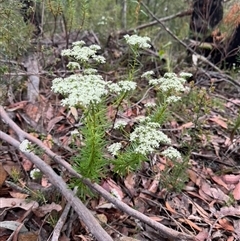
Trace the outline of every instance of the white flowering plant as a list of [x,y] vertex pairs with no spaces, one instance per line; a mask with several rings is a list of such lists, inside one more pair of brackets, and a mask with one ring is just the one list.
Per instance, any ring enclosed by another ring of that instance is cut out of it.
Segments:
[[183,94],[188,92],[189,91],[188,87],[185,86],[186,80],[188,78],[192,76],[192,75],[188,73],[184,73],[184,72],[177,75],[174,73],[165,73],[163,77],[157,78],[152,78],[152,77],[154,73],[153,71],[148,71],[145,73],[140,77],[147,79],[150,85],[154,87],[154,88],[157,92],[157,97],[158,102],[153,114],[153,120],[159,123],[163,123],[165,119],[167,112],[168,107],[173,104],[180,101],[182,98]]
[[128,75],[129,80],[133,80],[137,63],[137,58],[139,55],[139,51],[142,49],[147,49],[151,48],[150,42],[150,38],[145,36],[145,37],[140,36],[135,34],[130,36],[128,34],[124,36],[124,38],[130,49],[133,55],[132,60],[129,61],[129,66],[130,66]]
[[[108,165],[113,166],[112,170],[119,174],[123,175],[140,167],[142,162],[149,160],[152,155],[166,146],[171,146],[171,140],[161,129],[161,119],[167,110],[167,107],[181,99],[181,93],[185,92],[185,79],[189,76],[185,72],[179,76],[173,73],[166,73],[163,77],[156,79],[153,78],[154,72],[150,70],[141,76],[147,79],[152,87],[158,92],[161,97],[159,102],[154,103],[144,106],[150,110],[149,115],[136,118],[136,122],[132,128],[127,128],[129,122],[118,115],[122,103],[128,103],[130,94],[137,90],[137,84],[134,78],[135,64],[133,63],[128,73],[128,78],[115,82],[104,80],[102,76],[98,73],[97,69],[91,68],[91,63],[95,61],[103,65],[105,61],[103,57],[98,55],[99,46],[93,45],[86,47],[83,41],[74,42],[72,49],[63,50],[62,55],[71,59],[68,65],[70,69],[78,71],[67,77],[54,79],[52,83],[52,90],[62,95],[61,105],[68,107],[74,107],[82,110],[82,114],[81,121],[83,125],[77,130],[76,129],[71,133],[74,138],[81,138],[83,145],[79,147],[77,154],[72,158],[75,169],[83,176],[89,178],[93,181],[97,181],[106,174]],[[136,61],[138,50],[151,47],[149,38],[135,35],[131,36],[127,35],[124,37],[134,54],[134,61]],[[181,161],[181,155],[176,149],[169,147],[160,154],[173,161]],[[112,124],[107,118],[107,108],[108,100],[111,100],[111,105],[116,109]],[[113,131],[121,135],[121,141],[107,138],[106,132],[111,135]],[[80,180],[75,180],[75,184],[81,187],[80,190],[85,188]]]

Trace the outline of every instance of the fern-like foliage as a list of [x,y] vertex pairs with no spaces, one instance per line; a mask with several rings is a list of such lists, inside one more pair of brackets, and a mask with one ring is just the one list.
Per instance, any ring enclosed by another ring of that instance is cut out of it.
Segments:
[[[89,109],[85,114],[84,122],[84,126],[81,130],[84,140],[84,146],[79,147],[78,154],[72,158],[74,165],[75,170],[79,173],[85,178],[89,178],[94,182],[98,182],[100,178],[104,177],[106,170],[107,161],[104,157],[104,150],[106,145],[105,138],[106,123],[107,123],[105,116],[105,109],[101,104],[101,108],[99,105],[91,105]],[[87,188],[80,180],[75,179],[74,184],[76,186],[78,186],[80,194],[83,198],[86,194]]]

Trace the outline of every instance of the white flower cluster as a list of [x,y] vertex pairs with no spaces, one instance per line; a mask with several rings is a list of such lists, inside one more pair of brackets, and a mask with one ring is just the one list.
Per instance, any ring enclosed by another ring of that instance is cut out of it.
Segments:
[[141,75],[142,78],[146,78],[148,81],[152,76],[153,74],[154,76],[154,71],[148,71]]
[[130,140],[133,144],[137,144],[137,147],[135,148],[135,152],[141,154],[146,155],[152,152],[157,148],[158,148],[160,143],[169,144],[171,143],[171,140],[161,131],[157,129],[161,126],[157,123],[153,122],[147,122],[146,124],[138,126],[130,135]]
[[149,80],[149,82],[150,84],[155,86],[159,86],[159,87],[161,91],[166,93],[170,91],[182,92],[185,91],[184,83],[186,82],[186,79],[182,77],[178,77],[175,73],[166,73],[165,72],[164,77],[157,79],[153,79]]
[[128,122],[123,119],[117,119],[114,124],[114,128],[113,126],[114,129],[119,129],[126,126],[128,123]]
[[116,156],[121,148],[122,148],[122,144],[119,142],[115,143],[114,143],[107,147],[108,151],[114,156]]
[[191,73],[183,72],[182,71],[179,75],[180,77],[185,78],[189,78],[193,75]]
[[52,90],[56,93],[62,94],[67,97],[62,100],[62,105],[67,106],[73,107],[79,105],[86,107],[90,104],[95,103],[100,103],[102,97],[106,95],[108,92],[106,88],[107,83],[103,80],[102,76],[93,74],[85,75],[79,74],[75,74],[65,78],[57,78],[53,80],[52,85]]
[[136,82],[132,81],[120,81],[117,83],[109,83],[108,86],[110,91],[118,94],[122,92],[126,92],[130,91],[135,90],[137,86]]
[[35,168],[30,171],[30,176],[32,179],[36,179],[40,176],[41,172],[38,168]]
[[162,152],[163,155],[168,158],[172,160],[180,160],[182,159],[181,155],[179,151],[172,147],[170,147],[168,148]]
[[22,141],[19,146],[20,151],[30,153],[31,151],[31,142],[30,142],[26,139]]
[[127,44],[134,46],[136,46],[140,48],[149,48],[152,46],[147,42],[150,42],[150,38],[148,37],[142,37],[137,35],[133,35],[129,36],[128,34],[123,37],[126,39]]
[[77,69],[80,70],[80,64],[76,62],[69,62],[67,66],[69,69],[73,70]]
[[95,60],[97,62],[101,63],[105,63],[105,58],[102,56],[97,55],[97,51],[100,49],[101,49],[99,45],[90,45],[89,47],[85,46],[84,47],[85,43],[84,41],[76,41],[78,42],[74,42],[73,45],[72,49],[67,49],[62,51],[62,56],[66,56],[73,57],[78,61],[87,62],[91,59]]
[[147,103],[143,105],[147,108],[152,108],[156,106],[156,103],[152,102],[147,102]]
[[167,96],[166,103],[170,104],[173,103],[177,102],[182,98],[179,96],[169,96],[168,98]]

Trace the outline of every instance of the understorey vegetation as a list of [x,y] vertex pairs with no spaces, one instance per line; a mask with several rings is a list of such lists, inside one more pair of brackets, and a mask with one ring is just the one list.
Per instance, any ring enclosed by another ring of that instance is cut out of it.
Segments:
[[240,174],[239,170],[240,84],[239,73],[240,69],[240,4],[236,1],[210,0],[194,0],[173,2],[160,0],[147,1],[105,0],[45,0],[10,0],[0,2],[0,58],[1,62],[0,73],[0,240],[96,240],[105,241],[134,239],[132,240],[239,240],[239,226]]

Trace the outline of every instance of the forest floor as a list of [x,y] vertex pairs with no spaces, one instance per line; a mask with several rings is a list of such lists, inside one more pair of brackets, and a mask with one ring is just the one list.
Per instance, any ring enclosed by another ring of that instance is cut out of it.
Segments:
[[[192,236],[198,241],[211,240],[218,240],[227,241],[240,240],[240,173],[239,130],[233,131],[234,124],[238,116],[240,104],[240,93],[238,87],[233,85],[223,74],[208,70],[204,67],[186,67],[180,71],[193,73],[193,77],[187,84],[191,89],[191,95],[184,98],[180,104],[171,110],[171,116],[167,121],[162,130],[171,138],[173,145],[188,159],[187,164],[178,171],[184,171],[184,183],[174,170],[174,164],[167,160],[157,155],[151,157],[151,162],[144,163],[141,169],[122,177],[112,174],[110,170],[107,177],[98,184],[110,193],[114,193],[123,202],[132,208],[171,229]],[[48,176],[44,175],[36,179],[31,177],[34,164],[14,147],[2,141],[0,147],[0,241],[11,240],[31,241],[40,240],[53,240],[52,236],[56,235],[58,240],[90,241],[95,239],[85,224],[68,204],[65,198],[49,180]],[[21,129],[40,140],[55,153],[71,164],[71,158],[76,152],[71,146],[71,133],[80,125],[77,116],[82,114],[73,108],[69,109],[61,106],[59,97],[51,92],[51,80],[63,74],[65,69],[61,59],[53,64],[48,64],[54,62],[49,57],[41,75],[41,87],[38,101],[31,103],[26,100],[24,85],[14,90],[14,102],[6,101],[4,108],[11,118]],[[111,237],[115,240],[120,237],[130,237],[120,240],[171,240],[166,237],[162,237],[155,229],[126,213],[99,195],[88,197],[82,201]],[[124,47],[120,48],[111,46],[103,50],[109,66],[100,71],[104,78],[113,80],[119,78],[126,67],[125,61],[128,57]],[[146,111],[144,104],[154,101],[156,97],[153,90],[148,96],[139,101],[138,97],[132,99],[131,105],[126,105],[126,109],[122,111],[121,116],[128,120],[130,128],[137,117],[144,115]],[[140,56],[139,76],[147,70],[153,70],[160,73],[164,72],[163,64],[157,60],[156,53],[147,52]],[[71,175],[59,166],[55,161],[45,154],[40,154],[41,159],[51,167],[68,185],[71,180]],[[17,135],[5,122],[0,121],[0,129],[15,139]],[[145,93],[149,87],[143,80],[139,87],[141,94]],[[63,46],[58,45],[54,50],[55,56],[59,56]],[[230,71],[234,79],[239,81],[239,71]],[[107,111],[109,119],[113,114],[114,110],[110,105]],[[60,230],[56,230],[56,225],[59,220],[64,220]],[[61,217],[64,213],[68,216],[65,220]],[[81,144],[82,140],[78,139],[76,145]]]

